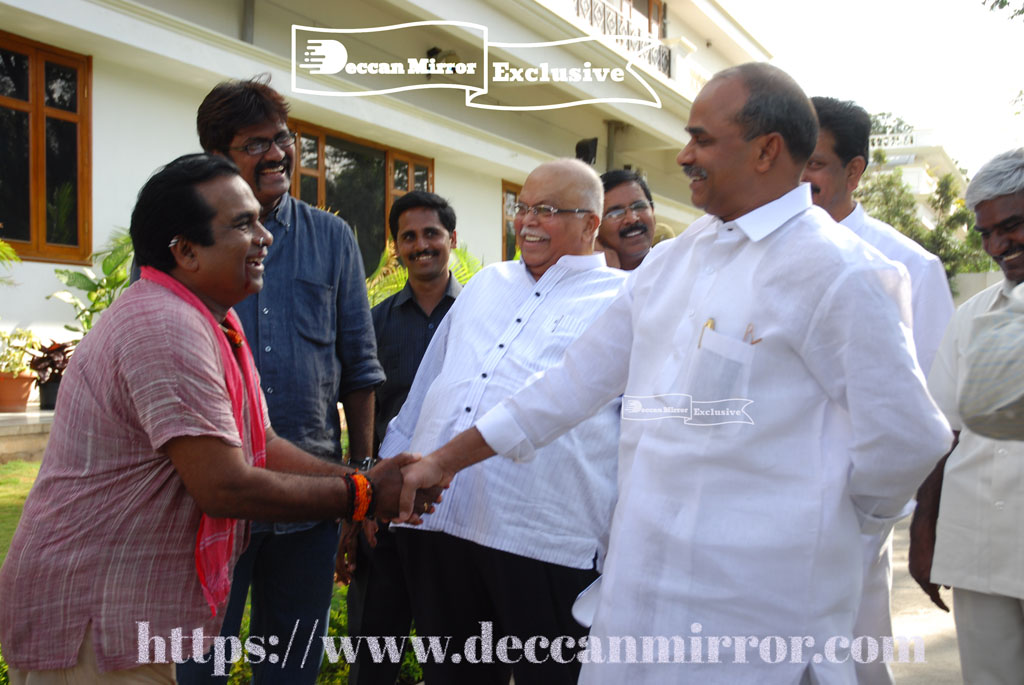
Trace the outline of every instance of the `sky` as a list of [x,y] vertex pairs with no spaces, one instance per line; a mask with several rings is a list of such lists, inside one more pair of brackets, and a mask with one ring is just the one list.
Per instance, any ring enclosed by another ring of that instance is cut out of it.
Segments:
[[[771,62],[793,75],[809,96],[821,95],[853,100],[872,113],[891,111],[921,131],[929,131],[970,175],[999,152],[1024,145],[1024,114],[1013,114],[1024,107],[1011,102],[1024,87],[1024,16],[1010,21],[1010,9],[991,11],[978,0],[718,0],[719,4],[774,56]],[[1011,6],[1019,6],[1024,0],[1012,0]]]

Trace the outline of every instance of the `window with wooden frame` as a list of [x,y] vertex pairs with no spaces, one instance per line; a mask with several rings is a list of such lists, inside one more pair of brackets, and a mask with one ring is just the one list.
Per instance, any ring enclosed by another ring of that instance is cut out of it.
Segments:
[[90,122],[91,58],[25,39],[0,31],[0,238],[11,244],[22,259],[40,261],[86,264],[92,251],[91,236],[91,127]]
[[504,180],[502,180],[502,260],[509,260],[514,259],[516,252],[516,240],[514,228],[515,210],[515,205],[518,201],[523,186]]
[[375,271],[390,239],[387,223],[387,215],[394,200],[414,189],[433,191],[433,160],[365,140],[353,138],[331,130],[291,118],[289,125],[298,135],[292,183],[292,194],[312,205],[336,212],[355,229],[367,276]]

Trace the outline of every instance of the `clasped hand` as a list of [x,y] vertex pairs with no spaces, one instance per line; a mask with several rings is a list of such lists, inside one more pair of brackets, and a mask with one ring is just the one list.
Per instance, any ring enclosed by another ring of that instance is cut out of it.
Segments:
[[419,516],[433,512],[433,504],[441,502],[441,490],[449,485],[454,474],[446,472],[432,455],[423,456],[403,453],[392,458],[383,460],[368,473],[376,486],[376,516],[380,519],[401,523],[420,523]]
[[[375,484],[376,517],[383,521],[403,522],[417,525],[422,522],[421,516],[432,513],[436,504],[441,502],[441,493],[451,480],[451,476],[445,477],[436,463],[428,458],[404,453],[392,458],[383,460],[367,473]],[[361,523],[345,522],[336,562],[336,581],[347,585],[351,581],[356,565],[358,531],[363,531],[371,548],[376,545],[375,535],[377,528],[376,520],[368,519]]]

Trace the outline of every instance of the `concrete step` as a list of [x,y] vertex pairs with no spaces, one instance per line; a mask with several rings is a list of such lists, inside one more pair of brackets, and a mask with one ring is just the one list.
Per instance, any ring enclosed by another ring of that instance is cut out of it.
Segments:
[[14,413],[0,413],[0,464],[15,460],[34,461],[41,461],[48,439],[53,420],[53,411],[41,411],[36,404],[30,404],[26,412]]

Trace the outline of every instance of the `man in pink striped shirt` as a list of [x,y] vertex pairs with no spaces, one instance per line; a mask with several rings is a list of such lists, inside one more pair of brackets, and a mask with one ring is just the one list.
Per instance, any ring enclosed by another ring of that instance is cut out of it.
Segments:
[[232,162],[219,156],[187,155],[164,167],[145,184],[132,216],[131,234],[144,277],[121,296],[79,345],[65,377],[43,463],[0,575],[0,638],[13,683],[90,682],[174,682],[174,661],[202,657],[222,624],[233,564],[248,540],[248,519],[281,521],[376,516],[394,517],[401,480],[399,469],[386,462],[364,476],[316,458],[273,434],[248,347],[231,307],[263,286],[263,259],[273,238],[258,221],[260,205]]

